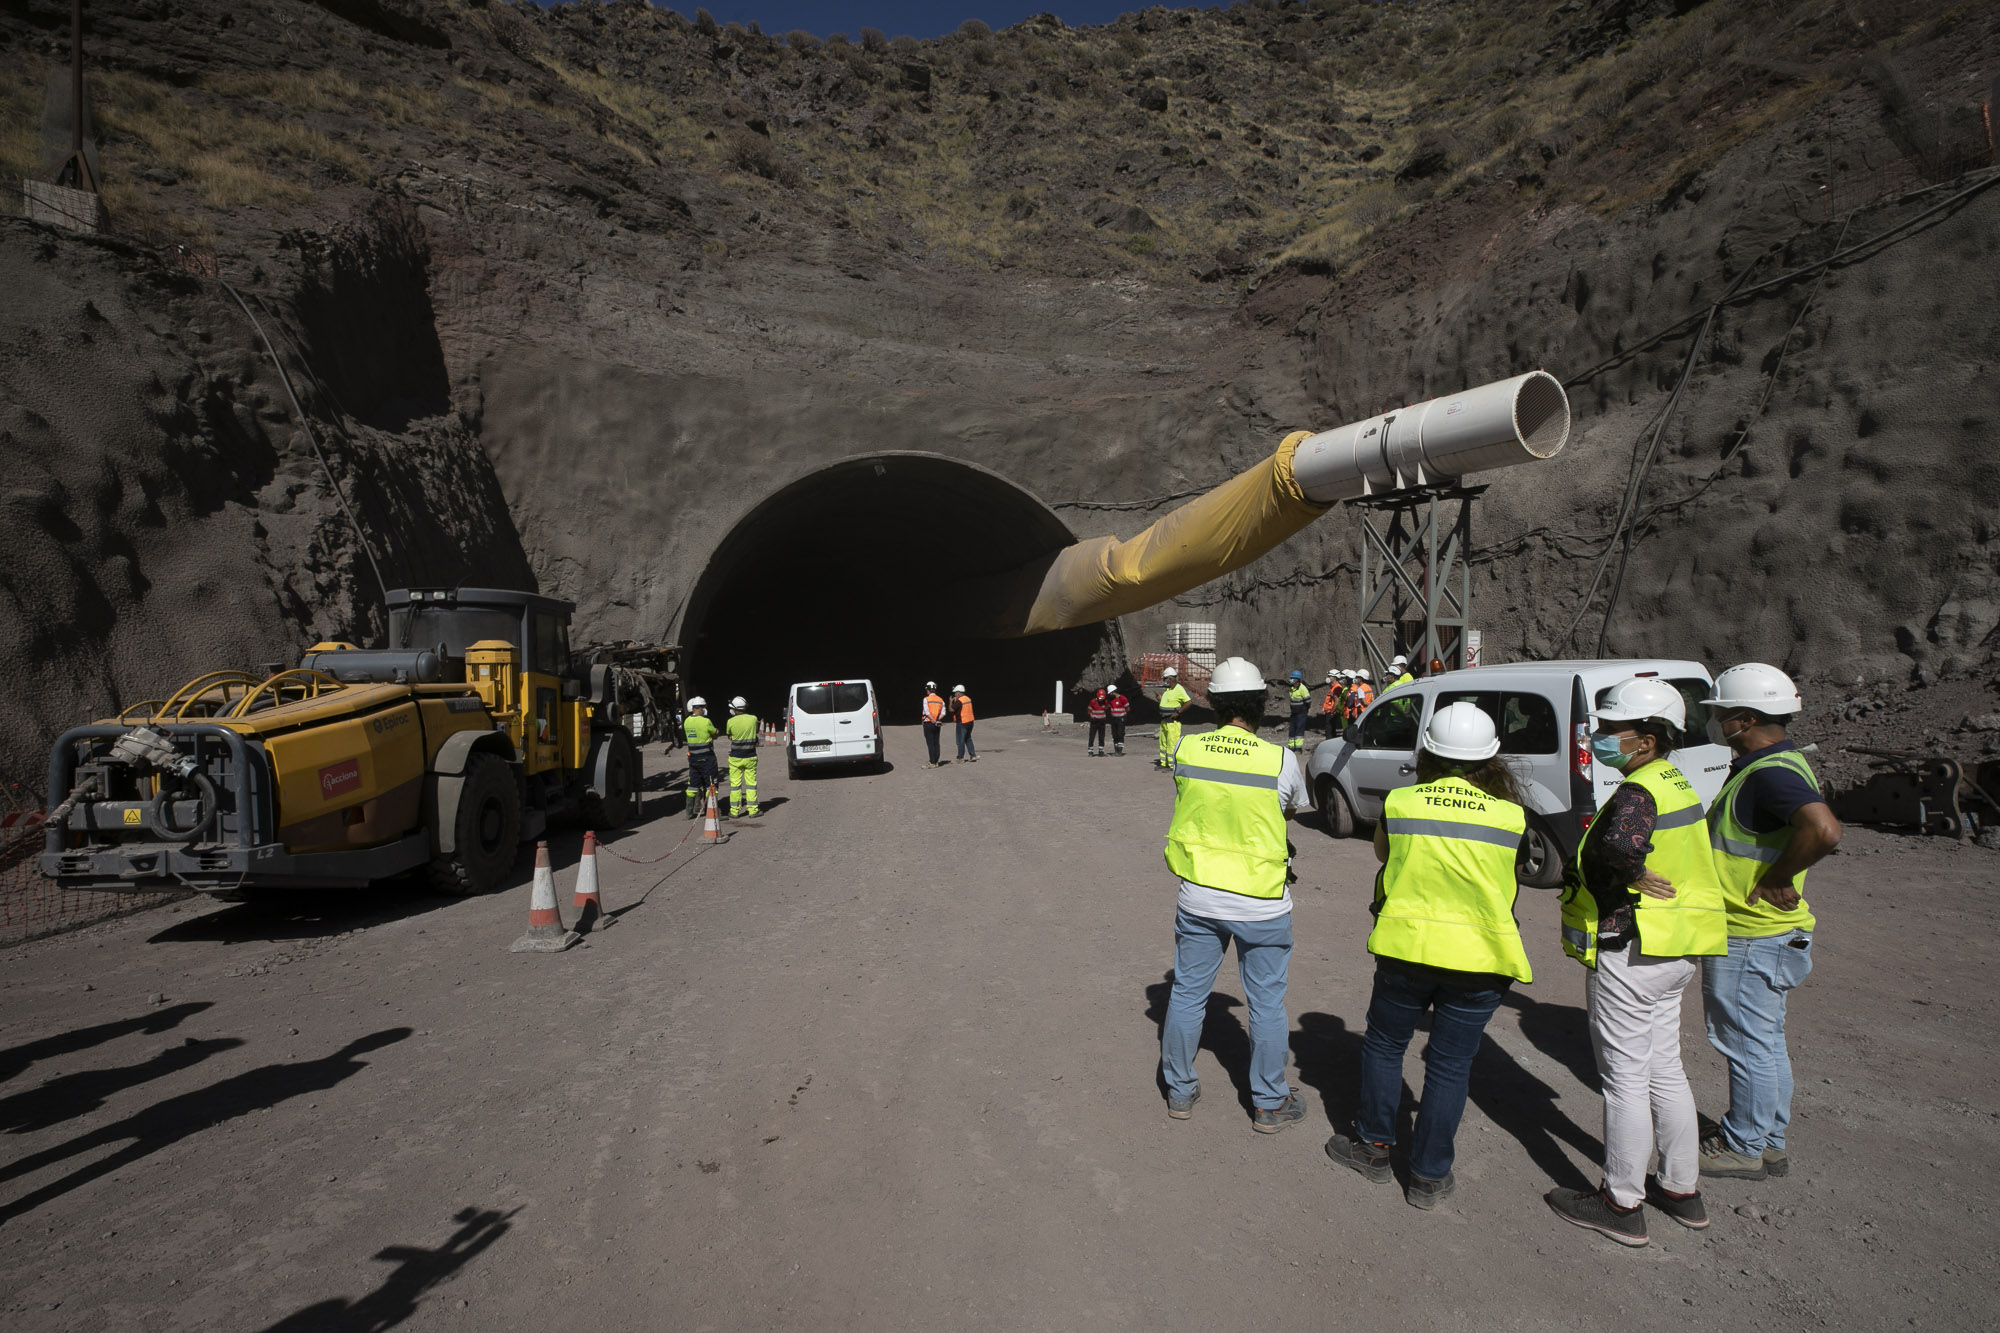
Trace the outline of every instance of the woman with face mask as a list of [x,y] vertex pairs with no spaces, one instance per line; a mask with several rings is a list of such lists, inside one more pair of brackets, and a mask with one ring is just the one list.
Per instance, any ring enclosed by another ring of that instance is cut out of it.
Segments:
[[[1552,1190],[1545,1198],[1559,1217],[1631,1247],[1646,1245],[1645,1201],[1692,1230],[1710,1225],[1699,1194],[1698,1128],[1695,1105],[1680,1057],[1681,998],[1697,970],[1694,958],[1728,952],[1723,894],[1712,860],[1703,809],[1693,786],[1667,758],[1679,746],[1686,723],[1686,704],[1676,688],[1656,678],[1632,677],[1607,689],[1595,713],[1591,749],[1597,761],[1621,772],[1625,779],[1597,813],[1566,873],[1562,910],[1563,950],[1590,969],[1586,982],[1588,1022],[1604,1095],[1604,1173],[1598,1190]],[[1657,1154],[1658,1175],[1647,1174]]]

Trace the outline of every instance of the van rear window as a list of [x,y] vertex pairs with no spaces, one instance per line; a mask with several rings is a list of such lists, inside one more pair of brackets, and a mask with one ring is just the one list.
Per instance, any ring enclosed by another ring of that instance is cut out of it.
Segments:
[[797,711],[810,714],[850,713],[866,709],[869,705],[868,688],[865,683],[843,683],[799,686],[796,696]]

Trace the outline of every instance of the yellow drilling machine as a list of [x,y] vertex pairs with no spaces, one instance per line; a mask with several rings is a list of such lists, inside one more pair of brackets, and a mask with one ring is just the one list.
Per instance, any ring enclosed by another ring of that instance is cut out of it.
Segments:
[[621,713],[615,668],[572,660],[569,602],[519,591],[463,588],[389,592],[389,647],[376,650],[332,641],[314,645],[294,670],[219,671],[198,677],[164,700],[137,704],[111,719],[67,731],[53,746],[42,871],[69,889],[149,891],[180,886],[220,894],[261,889],[359,887],[426,867],[437,889],[459,895],[487,892],[509,876],[520,843],[540,836],[551,818],[573,817],[594,828],[616,827],[631,818],[641,781],[640,755]]

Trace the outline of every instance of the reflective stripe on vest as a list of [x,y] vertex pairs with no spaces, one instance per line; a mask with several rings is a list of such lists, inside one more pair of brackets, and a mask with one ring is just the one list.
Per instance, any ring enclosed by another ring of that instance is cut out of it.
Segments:
[[1127,715],[1130,705],[1129,701],[1122,695],[1112,697],[1109,703],[1109,711],[1111,716],[1115,718],[1121,718]]
[[969,695],[962,695],[955,696],[953,703],[955,721],[968,724],[972,723],[975,719],[971,701]]
[[1755,905],[1748,901],[1748,892],[1758,884],[1767,867],[1776,862],[1796,832],[1789,825],[1771,833],[1758,833],[1738,822],[1734,813],[1736,796],[1754,770],[1771,766],[1784,766],[1802,775],[1817,793],[1821,787],[1805,757],[1793,749],[1758,759],[1729,777],[1708,816],[1708,836],[1717,873],[1723,887],[1730,936],[1765,937],[1796,929],[1813,930],[1816,922],[1803,896],[1806,874],[1802,872],[1791,881],[1802,897],[1794,910],[1782,911],[1760,899]]
[[945,704],[943,699],[933,694],[925,696],[923,704],[923,712],[925,720],[932,723],[941,723],[945,713]]
[[1524,982],[1533,978],[1513,913],[1517,892],[1516,857],[1526,824],[1522,807],[1487,794],[1459,777],[1448,777],[1427,784],[1394,789],[1384,799],[1384,822],[1390,854],[1378,880],[1374,926],[1367,945],[1372,954],[1455,971],[1502,974]]
[[[1641,951],[1658,958],[1726,954],[1727,934],[1722,887],[1709,848],[1698,794],[1677,767],[1659,760],[1627,776],[1624,783],[1641,787],[1653,798],[1657,816],[1645,867],[1671,882],[1676,892],[1672,899],[1657,899],[1628,889]],[[1561,907],[1564,952],[1593,968],[1596,964],[1599,913],[1596,900],[1584,883],[1581,867],[1585,848],[1603,825],[1594,820],[1568,869]]]
[[731,742],[730,758],[753,758],[757,756],[759,742],[757,718],[747,713],[741,713],[731,717],[726,725],[726,730]]
[[1164,847],[1167,864],[1179,878],[1198,885],[1260,899],[1279,899],[1285,892],[1287,863],[1284,815],[1277,798],[1286,750],[1237,728],[1227,727],[1185,738],[1175,750],[1176,804]]
[[712,720],[704,716],[690,716],[683,722],[683,731],[690,755],[700,752],[713,757],[713,741],[719,733]]
[[1087,707],[1088,716],[1094,720],[1104,720],[1108,715],[1108,704],[1104,699],[1094,698],[1088,702]]

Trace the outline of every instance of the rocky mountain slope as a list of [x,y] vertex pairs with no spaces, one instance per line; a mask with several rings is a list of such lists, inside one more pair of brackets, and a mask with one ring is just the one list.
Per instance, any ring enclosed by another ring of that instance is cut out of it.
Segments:
[[[1571,381],[1578,433],[1560,459],[1495,477],[1478,515],[1475,618],[1497,658],[1594,650],[1634,452],[1680,380],[1695,329],[1650,343],[1739,284],[1762,290],[1722,308],[1661,437],[1608,645],[1612,651],[1766,658],[1843,695],[1989,678],[2000,641],[2000,485],[1984,462],[2000,407],[1988,374],[2000,341],[1987,288],[2000,245],[2000,189],[1968,194],[1985,147],[1975,107],[2000,68],[2000,26],[1989,6],[1647,0],[1242,4],[1220,11],[1147,10],[1096,30],[1043,20],[935,41],[757,33],[697,21],[640,2],[542,9],[444,0],[94,4],[87,40],[116,240],[76,240],[16,221],[0,224],[0,455],[11,531],[0,566],[10,603],[3,672],[31,702],[0,725],[0,773],[38,778],[47,739],[63,722],[168,689],[207,667],[284,657],[315,635],[367,628],[377,587],[328,479],[338,477],[391,584],[531,581],[579,603],[582,634],[682,636],[712,661],[790,668],[785,626],[809,624],[828,594],[816,580],[707,569],[736,547],[808,540],[744,520],[839,460],[900,451],[940,455],[996,475],[991,494],[893,490],[816,529],[793,566],[873,608],[870,624],[920,637],[953,579],[1002,557],[966,508],[1050,504],[1075,535],[1137,531],[1163,499],[1223,480],[1291,430],[1541,366]],[[1128,618],[1105,642],[1004,660],[1043,693],[1122,654],[1158,646],[1168,621],[1213,619],[1228,645],[1274,670],[1355,660],[1352,515],[1337,514],[1232,578]],[[13,6],[0,16],[0,168],[32,170],[42,87],[66,48],[67,5]],[[249,322],[213,271],[239,290],[264,323],[326,455],[324,466]],[[934,646],[975,678],[979,645]]]

